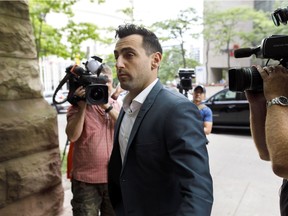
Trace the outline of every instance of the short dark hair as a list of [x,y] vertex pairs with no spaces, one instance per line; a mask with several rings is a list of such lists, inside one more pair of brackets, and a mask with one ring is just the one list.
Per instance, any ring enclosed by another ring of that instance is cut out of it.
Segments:
[[198,85],[194,88],[194,92],[199,89],[203,92],[201,93],[206,93],[206,88],[202,85]]
[[111,66],[110,68],[107,64],[103,63],[102,66],[101,74],[102,72],[102,74],[107,75],[112,77],[112,71]]
[[131,35],[136,34],[143,36],[143,47],[146,51],[147,54],[151,54],[155,52],[160,52],[162,55],[162,48],[157,36],[151,31],[147,29],[144,27],[138,26],[134,24],[124,24],[126,25],[122,25],[118,26],[118,29],[116,29],[116,33],[115,38],[120,38],[120,39]]

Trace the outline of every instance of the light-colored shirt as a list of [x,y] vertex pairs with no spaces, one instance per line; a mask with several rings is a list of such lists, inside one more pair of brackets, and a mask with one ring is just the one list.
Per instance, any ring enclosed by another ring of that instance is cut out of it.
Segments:
[[[82,134],[81,135],[74,145],[72,168],[72,178],[76,179],[76,180],[88,183],[107,183],[107,173],[108,161],[110,157],[113,145],[114,127],[115,123],[110,117],[108,113],[105,113],[103,109],[96,105],[87,105],[85,113],[85,117]],[[69,118],[79,111],[79,108],[76,106],[72,106],[68,111],[67,116],[68,121]],[[113,104],[113,109],[120,110],[120,106],[117,101],[109,101],[110,104]]]
[[140,109],[146,98],[158,80],[158,78],[154,81],[133,99],[131,97],[129,93],[126,95],[123,101],[123,109],[125,113],[125,114],[122,120],[119,133],[119,138],[118,136],[120,147],[120,152],[122,160],[122,164],[123,163],[126,153],[127,146],[131,131],[135,121]]

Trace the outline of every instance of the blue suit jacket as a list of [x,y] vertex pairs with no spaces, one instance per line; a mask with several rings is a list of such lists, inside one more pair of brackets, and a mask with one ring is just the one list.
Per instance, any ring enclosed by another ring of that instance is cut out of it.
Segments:
[[213,201],[212,180],[210,175],[208,157],[206,146],[207,140],[203,130],[203,124],[197,107],[185,97],[179,93],[168,90],[158,81],[147,97],[141,108],[133,126],[128,143],[126,157],[122,166],[118,139],[120,126],[124,113],[123,108],[120,112],[115,128],[114,146],[112,152],[108,168],[108,179],[109,193],[111,201],[117,216],[127,215],[140,216],[185,216],[206,216],[210,215]]

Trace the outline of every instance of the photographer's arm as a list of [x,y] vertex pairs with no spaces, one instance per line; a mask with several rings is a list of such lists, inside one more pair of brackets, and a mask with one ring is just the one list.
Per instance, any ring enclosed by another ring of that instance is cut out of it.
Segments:
[[273,172],[277,175],[284,178],[288,179],[288,159],[287,161],[288,155],[288,123],[287,119],[288,115],[288,107],[278,105],[274,105],[269,107],[267,111],[266,124],[266,130],[267,144],[270,152],[272,164]]
[[111,105],[108,103],[106,104],[100,105],[101,108],[105,110],[108,110],[110,106],[112,106],[113,108],[107,112],[110,116],[113,121],[115,122],[117,120],[119,113],[119,111],[115,109],[114,109],[113,104]]
[[212,122],[204,122],[204,131],[206,135],[209,135],[211,133],[213,124]]
[[[272,167],[275,174],[279,176],[284,178],[288,178],[288,120],[287,122],[288,114],[288,106],[276,105],[271,106],[267,107],[266,126],[266,140],[268,148],[270,153],[270,157],[272,162]],[[267,101],[269,101],[277,97],[282,96],[288,97],[288,70],[282,66],[273,66],[271,67],[261,68],[257,68],[261,75],[264,82],[264,94]]]
[[250,128],[253,139],[259,154],[259,157],[263,160],[270,160],[270,158],[266,143],[265,127],[266,113],[266,100],[263,93],[262,92],[257,93],[249,91],[246,91],[246,96],[249,102],[250,116]]
[[[85,116],[85,112],[87,104],[86,103],[84,100],[80,100],[77,104],[78,104],[78,111],[73,113],[72,115],[67,118],[66,132],[68,139],[72,142],[76,142],[74,141],[78,140],[82,133],[83,129],[84,122]],[[80,97],[84,97],[82,96],[85,95],[85,91],[83,87],[79,87],[75,92],[74,94]]]

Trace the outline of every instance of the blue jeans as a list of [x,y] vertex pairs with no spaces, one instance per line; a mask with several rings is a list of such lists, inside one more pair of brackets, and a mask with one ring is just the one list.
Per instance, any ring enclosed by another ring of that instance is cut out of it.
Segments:
[[72,179],[72,185],[71,189],[73,194],[73,197],[71,201],[73,216],[100,216],[98,215],[105,216],[115,216],[112,206],[109,199],[107,183],[99,184],[93,184],[82,182]]

